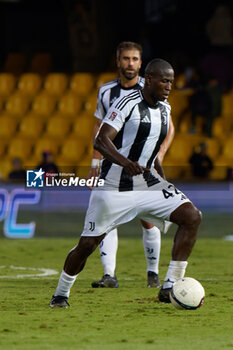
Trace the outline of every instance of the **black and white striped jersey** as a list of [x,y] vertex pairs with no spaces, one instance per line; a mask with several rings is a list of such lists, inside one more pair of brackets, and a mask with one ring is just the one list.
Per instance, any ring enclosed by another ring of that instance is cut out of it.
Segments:
[[[118,133],[113,142],[120,153],[131,160],[136,161],[143,167],[147,168],[151,168],[158,153],[161,145],[167,134],[169,124],[171,109],[169,104],[165,101],[158,101],[155,106],[149,105],[143,97],[141,90],[137,90],[127,95],[116,100],[110,108],[103,121],[116,129]],[[153,175],[149,172],[142,175],[132,177],[120,166],[111,162],[107,159],[103,159],[100,177],[104,179],[107,186],[116,187],[121,191],[125,191],[132,190],[137,188],[138,180],[141,177],[144,186],[148,187],[154,184],[156,180],[151,177]],[[139,184],[141,189],[142,183]]]
[[95,117],[102,120],[106,114],[108,110],[117,98],[125,96],[132,92],[136,90],[140,90],[143,88],[144,84],[144,78],[140,77],[139,78],[137,84],[132,87],[126,88],[120,85],[120,79],[116,79],[107,83],[103,84],[99,89],[97,101],[97,107],[95,113]]

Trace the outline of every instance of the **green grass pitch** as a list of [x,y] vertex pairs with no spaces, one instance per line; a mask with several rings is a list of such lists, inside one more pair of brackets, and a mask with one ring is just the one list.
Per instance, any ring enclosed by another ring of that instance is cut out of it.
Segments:
[[[84,270],[79,276],[71,291],[69,309],[49,309],[49,301],[56,287],[59,274],[45,277],[29,277],[40,272],[38,268],[56,269],[60,274],[67,252],[78,242],[75,237],[61,238],[36,238],[28,240],[16,240],[0,239],[0,288],[1,292],[0,307],[0,349],[9,350],[41,350],[64,350],[68,349],[89,350],[97,349],[110,350],[153,350],[192,350],[233,349],[232,329],[233,319],[233,302],[232,285],[233,281],[232,258],[233,242],[225,241],[222,236],[218,238],[199,238],[189,260],[186,275],[197,279],[205,286],[206,298],[202,307],[196,311],[177,310],[170,304],[159,303],[157,298],[158,290],[146,287],[146,266],[141,237],[124,238],[124,231],[136,230],[140,234],[140,228],[132,223],[121,227],[117,264],[117,273],[120,289],[94,289],[90,287],[92,281],[102,276],[102,268],[97,250],[90,257]],[[160,278],[164,278],[170,258],[173,231],[167,237],[163,236],[160,263]],[[203,224],[200,230],[200,237],[207,237],[213,233],[212,220]],[[229,233],[233,222],[225,220],[225,228],[220,234]],[[24,270],[16,270],[10,266],[27,268]],[[27,275],[17,279],[16,275]]]

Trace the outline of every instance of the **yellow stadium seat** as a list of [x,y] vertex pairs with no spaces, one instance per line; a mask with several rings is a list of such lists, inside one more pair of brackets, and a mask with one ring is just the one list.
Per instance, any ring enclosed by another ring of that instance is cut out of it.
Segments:
[[63,177],[65,177],[64,173],[65,174],[74,174],[74,177],[76,172],[76,167],[75,163],[74,165],[70,164],[72,163],[71,161],[64,158],[65,157],[57,156],[55,159],[55,161],[57,165],[58,166],[61,173],[63,173]]
[[215,137],[221,140],[225,140],[225,139],[228,134],[230,130],[228,121],[223,117],[218,118],[214,119],[213,124],[212,131],[213,137]]
[[2,157],[6,152],[7,146],[8,144],[6,139],[1,139],[0,137],[0,156]]
[[207,146],[207,153],[213,161],[219,156],[221,148],[221,145],[218,139],[214,138],[205,138],[204,137],[203,142],[205,142]]
[[3,101],[1,97],[0,98],[0,111],[2,111],[3,107]]
[[212,180],[226,180],[227,174],[227,168],[229,167],[225,166],[220,166],[214,165],[214,167],[211,171],[209,175],[209,178]]
[[5,99],[6,98],[11,95],[14,89],[15,89],[16,83],[16,79],[14,75],[9,73],[1,73],[0,76],[0,94],[1,98]]
[[79,96],[83,97],[87,97],[92,91],[95,86],[95,77],[90,73],[76,73],[71,77],[70,88],[71,90]]
[[43,152],[44,151],[49,151],[55,156],[57,155],[59,147],[59,141],[57,141],[48,137],[45,136],[38,139],[35,144],[34,149],[33,156],[34,156],[38,159],[40,159]]
[[0,139],[7,139],[11,138],[14,134],[16,130],[17,126],[17,120],[16,122],[15,118],[11,118],[11,116],[6,113],[2,114],[4,115],[0,115]]
[[20,76],[18,84],[18,90],[24,94],[29,97],[32,97],[36,95],[40,89],[42,84],[42,80],[40,76],[40,75],[33,73],[25,73]]
[[163,167],[165,174],[166,178],[169,179],[175,179],[184,178],[183,169],[185,168],[182,166],[180,166],[176,164],[171,164],[171,163],[168,159],[168,164],[165,160],[163,163]]
[[13,74],[17,76],[21,75],[25,70],[27,62],[26,56],[24,54],[20,53],[9,53],[4,64],[3,71],[9,73]]
[[27,138],[36,140],[42,133],[44,125],[44,120],[40,118],[39,119],[36,115],[30,114],[28,115],[26,115],[20,122],[18,135]]
[[222,109],[221,116],[226,117],[233,117],[233,88],[231,91],[225,94],[223,94],[222,99]]
[[46,117],[50,116],[53,112],[55,108],[56,102],[54,98],[55,97],[50,96],[47,92],[43,91],[36,96],[35,97],[32,103],[32,111],[42,117]]
[[222,155],[221,153],[221,158],[223,161],[223,159],[229,162],[229,161],[233,163],[233,138],[229,138],[225,143],[223,146]]
[[91,147],[88,146],[88,149],[87,149],[82,157],[78,163],[76,169],[76,176],[78,176],[82,178],[87,178],[87,177],[89,173],[91,164],[93,149],[93,142],[91,142]]
[[29,107],[29,102],[28,98],[24,96],[21,92],[16,91],[15,93],[10,96],[6,102],[6,106],[5,107],[6,111],[14,116],[22,118],[26,113]]
[[185,91],[177,89],[174,89],[170,94],[168,100],[168,101],[171,106],[171,113],[175,124],[179,121],[183,114],[187,113],[187,111],[189,108],[189,99],[192,92],[190,92],[190,90]]
[[48,121],[46,126],[46,130],[44,136],[48,136],[54,138],[59,138],[64,139],[62,138],[66,137],[70,130],[71,124],[71,122],[65,118],[61,116],[60,117],[57,115],[53,115]]
[[44,89],[50,94],[55,97],[61,97],[64,93],[67,87],[68,83],[68,78],[66,74],[60,73],[51,73],[45,78]]
[[82,139],[78,139],[73,137],[66,139],[61,148],[61,152],[59,157],[58,159],[60,165],[63,161],[69,162],[70,162],[70,166],[75,166],[85,153],[86,147]]
[[105,72],[100,74],[99,74],[97,78],[97,87],[99,88],[101,85],[113,80],[117,79],[118,78],[118,74],[115,72]]
[[97,95],[95,92],[91,94],[86,100],[84,104],[84,109],[85,113],[89,113],[90,116],[93,116],[95,112],[97,104]]
[[70,117],[74,117],[77,116],[80,111],[82,105],[82,101],[80,99],[76,94],[71,91],[68,92],[62,96],[58,104],[58,111]]
[[193,149],[193,145],[192,144],[187,142],[187,139],[183,137],[179,137],[177,134],[173,141],[170,148],[169,147],[168,155],[169,159],[172,159],[177,162],[177,165],[185,165],[188,161]]
[[8,149],[7,156],[11,158],[18,157],[22,159],[22,160],[26,159],[30,155],[32,147],[32,142],[23,138],[24,137],[15,137],[17,138],[12,138],[9,144]]
[[219,156],[215,161],[214,159],[214,167],[210,174],[210,179],[215,180],[226,180],[227,174],[227,169],[232,166],[233,163],[232,160],[227,159],[223,156]]
[[12,161],[8,158],[3,158],[5,159],[0,159],[0,178],[5,179],[3,180],[7,180],[8,178],[8,176],[12,169]]
[[93,128],[95,121],[93,117],[90,117],[86,115],[81,115],[80,117],[76,118],[76,119],[73,125],[73,129],[72,136],[78,138],[83,139],[86,145],[89,144],[90,141],[93,137]]
[[38,164],[42,163],[41,162],[41,155],[39,156],[35,156],[33,153],[31,156],[24,160],[23,164],[25,169],[28,170],[32,170],[37,169]]

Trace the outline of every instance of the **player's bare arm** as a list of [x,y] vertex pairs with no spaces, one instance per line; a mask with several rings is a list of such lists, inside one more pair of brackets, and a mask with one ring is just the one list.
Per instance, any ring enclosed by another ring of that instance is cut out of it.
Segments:
[[94,149],[98,151],[106,158],[110,161],[116,164],[120,165],[125,168],[126,171],[132,176],[140,174],[143,172],[143,168],[137,163],[139,162],[133,162],[119,153],[112,141],[113,141],[117,134],[117,132],[114,128],[107,124],[103,124],[99,131],[94,143]]
[[[101,124],[101,120],[99,119],[97,119],[93,129],[93,140],[95,139],[96,135],[97,134]],[[101,160],[102,156],[100,152],[99,152],[95,149],[93,149],[93,155],[92,159],[97,159]]]
[[[93,148],[93,152],[91,166],[90,170],[88,174],[88,178],[95,177],[96,177],[99,175],[100,161],[102,157],[102,156],[98,151]],[[101,124],[101,120],[99,119],[97,119],[93,129],[93,142]],[[87,186],[91,189],[92,189],[92,186]]]
[[158,156],[160,163],[162,164],[164,157],[172,142],[174,138],[175,132],[175,128],[172,119],[171,115],[170,118],[169,127],[167,135],[162,144],[159,151]]
[[164,171],[161,163],[158,157],[157,157],[154,162],[154,167],[158,173],[162,178],[166,179]]

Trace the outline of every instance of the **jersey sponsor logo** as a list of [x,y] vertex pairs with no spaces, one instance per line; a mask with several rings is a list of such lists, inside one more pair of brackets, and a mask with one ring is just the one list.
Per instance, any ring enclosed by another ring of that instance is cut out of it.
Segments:
[[112,112],[110,116],[109,117],[110,120],[113,121],[114,121],[115,117],[116,119],[117,113],[116,112]]

